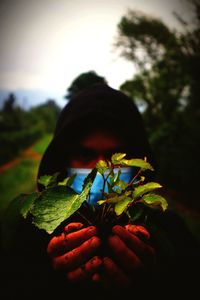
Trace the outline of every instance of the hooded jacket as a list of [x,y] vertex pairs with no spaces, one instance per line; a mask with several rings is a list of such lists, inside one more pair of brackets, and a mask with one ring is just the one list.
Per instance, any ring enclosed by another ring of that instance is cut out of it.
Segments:
[[[74,96],[64,108],[61,113],[58,119],[57,124],[53,138],[42,158],[38,173],[38,177],[48,174],[52,174],[56,172],[65,173],[68,158],[74,147],[83,135],[93,130],[100,129],[113,132],[123,140],[126,146],[126,151],[132,158],[135,157],[142,158],[146,157],[150,163],[155,164],[150,146],[149,144],[141,115],[133,101],[133,100],[120,91],[114,89],[105,84],[96,84],[88,88],[83,90]],[[41,185],[37,187],[41,190]]]

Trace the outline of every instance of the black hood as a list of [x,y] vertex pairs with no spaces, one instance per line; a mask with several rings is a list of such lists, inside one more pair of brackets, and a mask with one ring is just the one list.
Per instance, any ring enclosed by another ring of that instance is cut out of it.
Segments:
[[62,172],[64,167],[63,162],[66,159],[73,147],[71,147],[81,135],[90,130],[99,128],[110,129],[123,138],[127,145],[127,151],[134,157],[138,157],[142,158],[147,157],[149,162],[153,163],[151,151],[147,138],[143,123],[142,117],[132,99],[131,99],[123,93],[110,87],[105,84],[96,84],[89,88],[81,91],[72,98],[66,105],[61,112],[57,122],[57,124],[53,138],[45,152],[40,163],[38,173],[38,177],[48,174],[52,174],[56,172]]

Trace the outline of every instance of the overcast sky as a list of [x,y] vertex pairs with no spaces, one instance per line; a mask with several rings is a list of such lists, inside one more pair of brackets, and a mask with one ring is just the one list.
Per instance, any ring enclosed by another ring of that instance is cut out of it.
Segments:
[[0,5],[0,89],[13,90],[39,90],[48,92],[52,97],[56,97],[62,105],[62,98],[73,79],[82,73],[90,70],[94,70],[100,75],[106,78],[110,86],[117,88],[127,79],[131,78],[134,73],[134,68],[133,64],[120,57],[118,52],[113,50],[113,45],[117,32],[117,26],[122,16],[126,13],[128,8],[133,9],[138,9],[161,19],[172,27],[177,27],[177,22],[173,15],[173,11],[176,11],[183,16],[187,14],[184,4],[182,0],[87,0],[1,0]]

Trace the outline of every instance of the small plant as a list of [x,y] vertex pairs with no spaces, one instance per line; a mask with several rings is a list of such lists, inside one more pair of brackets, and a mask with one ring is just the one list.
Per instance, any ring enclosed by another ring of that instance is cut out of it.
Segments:
[[[80,208],[85,204],[92,212],[92,223],[104,226],[107,224],[111,226],[125,217],[130,223],[134,223],[141,219],[144,223],[144,219],[148,217],[148,213],[155,209],[159,209],[163,211],[167,208],[167,200],[154,191],[162,187],[158,182],[146,182],[144,174],[146,170],[154,171],[153,167],[145,159],[132,158],[134,159],[126,159],[126,153],[114,153],[109,161],[100,160],[85,179],[81,193],[76,193],[71,186],[76,175],[65,178],[62,182],[58,181],[58,177],[59,173],[41,176],[38,181],[45,188],[40,192],[35,192],[28,194],[22,194],[15,198],[8,210],[7,217],[17,219],[16,216],[20,215],[25,219],[29,217],[34,225],[50,234],[62,223],[75,213],[80,213]],[[91,207],[88,203],[91,188],[97,173],[98,171],[103,178],[104,185],[101,191],[102,197],[95,206]],[[138,171],[128,183],[120,179],[121,171],[121,167],[134,167]],[[90,224],[90,220],[83,216]],[[107,191],[104,190],[107,184]]]
[[[102,206],[102,212],[101,217],[102,223],[108,222],[112,222],[112,220],[105,218],[111,213],[119,218],[125,214],[127,217],[129,222],[134,224],[142,215],[144,220],[147,216],[146,212],[152,209],[159,209],[163,211],[167,208],[167,203],[166,199],[154,191],[162,187],[158,182],[146,182],[144,174],[146,170],[154,171],[153,166],[144,159],[126,159],[126,153],[117,153],[111,156],[111,161],[105,161],[101,160],[96,164],[97,171],[103,176],[104,186],[108,184],[108,192],[102,191],[103,199],[98,201],[98,204]],[[120,179],[121,171],[121,167],[132,167],[136,168],[136,172],[128,183]],[[114,169],[118,169],[117,173],[114,173]]]

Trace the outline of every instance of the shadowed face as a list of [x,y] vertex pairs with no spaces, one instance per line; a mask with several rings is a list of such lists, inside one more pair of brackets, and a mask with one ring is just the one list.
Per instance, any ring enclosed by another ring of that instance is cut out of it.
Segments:
[[123,146],[123,142],[116,137],[110,133],[99,131],[95,133],[91,133],[87,136],[82,139],[81,138],[80,144],[75,147],[73,153],[70,158],[69,163],[69,167],[76,168],[93,168],[95,167],[97,162],[101,159],[103,160],[110,159],[111,155],[117,152],[122,152],[124,147]]

